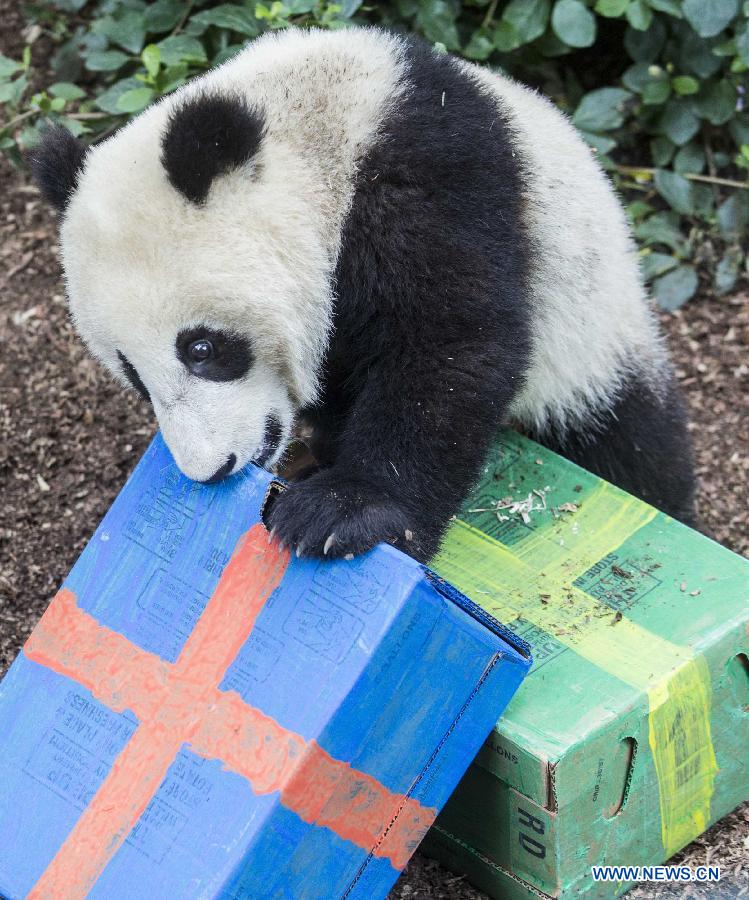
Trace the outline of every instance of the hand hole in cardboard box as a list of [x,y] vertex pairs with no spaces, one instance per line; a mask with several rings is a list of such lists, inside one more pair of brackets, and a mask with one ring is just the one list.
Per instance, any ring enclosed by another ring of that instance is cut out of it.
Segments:
[[732,690],[737,700],[739,706],[744,713],[749,713],[749,656],[745,653],[740,653],[728,660],[727,669],[730,677]]
[[611,819],[618,815],[625,806],[627,799],[634,769],[634,765],[637,753],[637,741],[631,737],[625,737],[620,742],[611,765],[612,776],[609,781],[611,793],[609,794],[608,803],[604,806],[603,817],[607,819]]

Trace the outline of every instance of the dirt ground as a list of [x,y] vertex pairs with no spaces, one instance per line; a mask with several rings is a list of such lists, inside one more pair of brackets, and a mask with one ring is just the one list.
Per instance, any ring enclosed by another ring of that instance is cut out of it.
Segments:
[[[68,321],[55,245],[54,221],[41,205],[36,191],[4,162],[0,163],[0,560],[0,673],[8,666],[155,431],[148,407],[131,394],[124,394],[88,357]],[[682,384],[691,407],[700,486],[699,511],[705,526],[720,543],[749,556],[749,296],[743,293],[730,298],[694,300],[683,312],[663,318]],[[711,863],[723,866],[722,884],[707,888],[643,885],[628,896],[635,898],[694,897],[749,898],[749,804],[744,805],[684,851],[679,858],[692,865]],[[483,895],[432,862],[417,856],[393,892],[393,898],[479,898]]]

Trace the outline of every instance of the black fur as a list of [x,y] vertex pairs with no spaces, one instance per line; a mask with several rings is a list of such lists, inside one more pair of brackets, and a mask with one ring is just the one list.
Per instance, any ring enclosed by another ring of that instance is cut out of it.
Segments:
[[131,385],[140,395],[144,399],[150,402],[150,394],[142,381],[136,369],[133,365],[122,352],[118,350],[117,355],[123,368],[123,373]]
[[615,404],[598,426],[590,425],[583,431],[570,431],[563,435],[548,431],[529,435],[544,445],[689,525],[695,525],[694,496],[695,483],[691,444],[687,429],[687,414],[677,387],[673,380],[660,387],[664,394],[659,397],[648,384],[638,379],[632,379],[624,388]]
[[[242,335],[210,328],[206,326],[200,326],[181,331],[177,336],[175,346],[178,357],[191,373],[206,380],[222,382],[236,380],[247,374],[253,362],[253,354],[249,341]],[[209,340],[214,351],[210,358],[200,361],[191,360],[188,352],[190,344],[198,340]]]
[[434,554],[450,516],[455,513],[476,478],[495,433],[523,379],[529,344],[529,312],[525,287],[529,242],[522,220],[522,174],[514,154],[510,126],[496,105],[452,59],[418,43],[410,44],[410,78],[414,88],[385,125],[379,142],[361,163],[354,202],[347,221],[336,274],[335,328],[327,359],[322,402],[306,416],[324,436],[321,462],[330,467],[296,484],[278,498],[268,517],[284,543],[320,556],[331,533],[328,556],[360,552],[385,539],[424,561]]
[[28,161],[34,178],[45,200],[59,212],[64,212],[69,200],[76,188],[87,150],[86,145],[76,138],[63,125],[53,125],[45,130],[39,143],[29,154]]
[[181,103],[170,116],[162,141],[162,162],[171,185],[193,203],[202,204],[206,198],[215,177],[248,163],[259,149],[264,130],[264,119],[260,112],[248,106],[240,97],[200,94]]
[[[313,449],[323,468],[279,495],[267,518],[282,541],[306,554],[338,556],[365,551],[383,539],[426,561],[435,553],[450,516],[456,513],[476,478],[491,443],[522,383],[527,367],[531,313],[526,287],[532,240],[523,223],[523,174],[512,151],[515,143],[508,121],[452,59],[415,43],[410,48],[412,90],[384,128],[380,142],[361,163],[354,202],[345,229],[336,276],[335,328],[327,358],[322,401],[304,414],[316,437]],[[644,385],[631,383],[599,429],[558,439],[553,433],[534,435],[543,443],[686,522],[692,522],[694,480],[684,411],[674,385],[661,402]]]

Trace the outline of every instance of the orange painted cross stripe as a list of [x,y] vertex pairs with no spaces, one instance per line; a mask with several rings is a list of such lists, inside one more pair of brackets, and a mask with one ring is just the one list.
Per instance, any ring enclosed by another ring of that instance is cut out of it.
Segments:
[[142,815],[183,744],[204,758],[221,760],[226,768],[246,778],[256,794],[280,792],[281,802],[307,823],[323,826],[378,857],[387,858],[397,870],[403,868],[438,812],[407,796],[392,792],[373,778],[330,756],[320,746],[285,728],[258,709],[245,703],[236,692],[218,690],[218,684],[248,638],[262,608],[283,577],[290,557],[275,544],[269,545],[264,527],[258,524],[240,539],[216,589],[174,664],[139,648],[80,609],[72,592],[64,589],[57,594],[24,647],[25,656],[87,687],[97,699],[115,711],[132,710],[140,725],[114,763],[109,773],[28,897],[55,900],[85,897]]

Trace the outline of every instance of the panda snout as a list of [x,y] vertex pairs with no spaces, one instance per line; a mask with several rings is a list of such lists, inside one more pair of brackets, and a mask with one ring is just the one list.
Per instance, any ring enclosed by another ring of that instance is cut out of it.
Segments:
[[236,454],[231,453],[224,464],[218,469],[209,478],[202,481],[205,484],[211,484],[217,482],[230,475],[236,463]]

